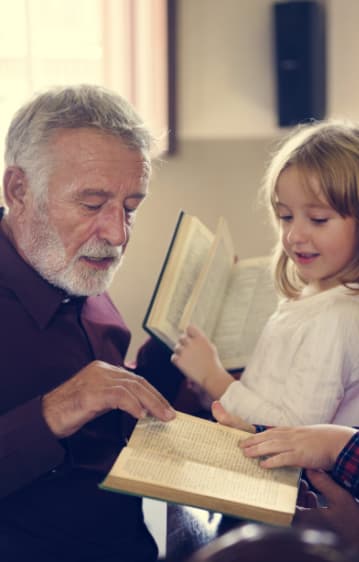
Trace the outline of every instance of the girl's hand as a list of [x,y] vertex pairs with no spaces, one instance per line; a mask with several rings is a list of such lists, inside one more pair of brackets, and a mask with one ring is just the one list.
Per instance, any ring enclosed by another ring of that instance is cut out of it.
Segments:
[[214,398],[219,398],[234,379],[223,367],[220,361],[216,348],[199,328],[190,325],[180,337],[178,342],[175,347],[171,360],[184,374],[197,383]]
[[251,433],[255,433],[255,427],[244,420],[240,416],[235,416],[227,412],[219,401],[214,401],[212,404],[212,415],[220,424],[243,430]]
[[261,466],[268,468],[287,466],[295,466],[312,469],[331,470],[339,454],[356,430],[348,427],[326,424],[319,425],[285,428],[273,428],[242,441],[240,445],[247,457],[270,456],[260,462]]

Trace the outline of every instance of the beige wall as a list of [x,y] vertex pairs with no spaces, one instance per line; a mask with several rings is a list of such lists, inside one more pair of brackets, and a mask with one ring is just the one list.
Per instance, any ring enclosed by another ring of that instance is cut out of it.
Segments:
[[[265,138],[277,134],[276,120],[273,42],[271,10],[274,0],[178,0],[179,46],[178,74],[179,80],[179,98],[178,103],[180,136],[187,138]],[[359,105],[358,101],[359,81],[358,63],[359,57],[359,35],[357,29],[359,18],[359,0],[321,0],[326,9],[328,72],[327,88],[328,98],[328,117],[346,117],[359,120]]]
[[[141,210],[123,267],[112,284],[111,293],[133,333],[131,355],[146,335],[141,328],[141,323],[160,269],[178,213],[181,208],[200,217],[209,227],[214,228],[219,215],[224,215],[228,220],[239,256],[247,257],[268,252],[272,244],[273,234],[263,209],[257,206],[257,195],[263,172],[274,142],[282,132],[276,128],[275,94],[271,26],[271,0],[178,0],[178,124],[179,146],[177,155],[168,158],[154,173],[150,197]],[[328,58],[328,116],[343,116],[359,120],[359,105],[357,97],[359,76],[356,66],[359,59],[359,35],[355,26],[359,20],[359,2],[355,0],[327,0]]]

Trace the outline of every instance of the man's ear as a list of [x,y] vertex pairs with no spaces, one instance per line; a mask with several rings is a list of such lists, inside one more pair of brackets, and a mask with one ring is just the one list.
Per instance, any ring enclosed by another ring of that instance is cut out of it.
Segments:
[[25,206],[25,201],[28,190],[28,184],[25,172],[21,168],[14,166],[9,166],[5,171],[3,181],[5,202],[9,209],[20,214]]

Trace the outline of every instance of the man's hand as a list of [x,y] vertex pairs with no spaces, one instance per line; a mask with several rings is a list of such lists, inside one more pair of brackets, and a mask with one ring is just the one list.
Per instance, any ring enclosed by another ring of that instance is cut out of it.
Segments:
[[327,503],[327,507],[320,507],[313,509],[304,509],[298,508],[293,523],[295,525],[307,526],[321,528],[328,528],[334,531],[349,545],[356,546],[359,550],[359,504],[350,494],[333,481],[331,477],[324,472],[311,471],[307,471],[307,475],[313,485],[324,497]]
[[65,383],[43,396],[43,412],[44,418],[54,435],[60,438],[66,437],[74,433],[89,421],[111,410],[116,409],[124,410],[136,418],[142,418],[148,413],[163,421],[167,421],[175,417],[175,412],[165,398],[145,379],[121,368],[99,361],[94,361],[85,367]]
[[319,499],[313,490],[311,490],[309,485],[307,481],[301,478],[300,482],[299,491],[297,499],[297,511],[299,512],[301,508],[319,508]]

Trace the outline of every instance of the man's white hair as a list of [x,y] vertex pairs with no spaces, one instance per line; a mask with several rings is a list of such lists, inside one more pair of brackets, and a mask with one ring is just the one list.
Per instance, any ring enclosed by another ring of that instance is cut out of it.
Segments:
[[47,180],[51,162],[48,147],[49,141],[56,130],[64,129],[91,128],[112,135],[121,139],[127,147],[141,151],[149,161],[154,139],[130,103],[120,96],[99,86],[93,85],[80,85],[67,87],[56,87],[39,94],[19,109],[12,120],[6,137],[5,148],[5,166],[18,166],[25,172],[29,180],[31,188],[37,196],[44,196],[47,192]]

